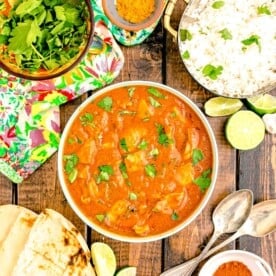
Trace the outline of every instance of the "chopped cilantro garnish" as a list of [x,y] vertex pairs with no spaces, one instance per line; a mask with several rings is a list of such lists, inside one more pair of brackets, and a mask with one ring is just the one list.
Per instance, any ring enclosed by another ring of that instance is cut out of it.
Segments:
[[221,73],[222,75],[223,68],[222,66],[218,66],[216,67],[210,64],[208,64],[203,68],[202,72],[204,76],[208,77],[213,80],[216,80]]
[[129,199],[132,200],[137,200],[138,197],[134,192],[130,192],[129,195]]
[[148,146],[148,142],[145,140],[143,140],[139,143],[138,148],[138,149],[145,150]]
[[223,1],[216,1],[212,4],[212,8],[217,9],[219,9],[224,6],[225,2]]
[[208,189],[211,183],[211,180],[209,176],[211,173],[211,169],[208,169],[204,171],[203,172],[199,177],[194,180],[194,183],[198,185],[201,191],[204,192]]
[[186,29],[180,29],[180,40],[182,41],[191,40],[192,38],[192,34]]
[[148,88],[148,93],[156,97],[157,98],[163,98],[164,100],[165,96],[164,94],[163,94],[157,89],[153,87],[149,87],[151,88]]
[[185,50],[187,51],[183,52],[182,57],[184,59],[189,59],[190,57],[189,51]]
[[107,97],[104,98],[99,101],[97,105],[99,107],[106,111],[111,111],[113,103],[113,102],[112,98],[107,96]]
[[98,214],[97,213],[96,218],[99,222],[103,222],[105,218],[105,215],[103,214]]
[[149,155],[153,157],[157,157],[159,153],[159,150],[156,148],[155,148],[151,150],[149,154]]
[[175,221],[178,220],[179,220],[179,216],[174,210],[173,213],[171,215],[171,219]]
[[127,152],[128,151],[128,147],[126,141],[126,140],[127,139],[124,138],[120,139],[120,140],[119,144],[120,142],[120,147]]
[[84,126],[91,125],[94,119],[94,118],[93,114],[86,112],[86,113],[80,116],[80,120],[82,125]]
[[146,175],[152,178],[154,178],[156,176],[157,172],[155,166],[152,164],[147,164],[145,167],[145,169]]
[[156,108],[161,107],[161,104],[156,100],[152,97],[149,97],[149,100],[151,105]]
[[225,40],[231,40],[232,39],[232,35],[228,29],[226,28],[225,28],[220,31],[218,32],[220,33],[222,38]]
[[204,156],[201,150],[199,149],[193,149],[192,154],[192,162],[194,166],[199,162],[202,160],[203,160]]
[[135,87],[132,87],[128,88],[128,93],[129,97],[133,97],[134,93],[136,89]]
[[120,172],[121,172],[124,179],[127,179],[128,177],[127,170],[126,166],[124,162],[121,162],[119,166]]
[[257,12],[258,14],[262,14],[271,15],[271,12],[267,6],[263,4],[262,6],[257,7]]
[[160,124],[156,124],[156,126],[158,134],[158,143],[165,146],[169,146],[168,145],[173,143],[173,140],[169,138],[167,134],[166,135],[164,127]]
[[99,173],[97,177],[97,183],[99,183],[103,181],[107,181],[111,178],[109,177],[114,174],[114,172],[112,166],[108,165],[103,165],[98,167]]
[[76,180],[78,172],[76,168],[77,164],[78,164],[79,160],[78,156],[75,154],[71,154],[69,155],[64,155],[63,159],[65,163],[64,168],[66,174],[67,174],[69,182],[72,183]]
[[247,46],[249,46],[253,44],[256,44],[258,47],[260,52],[261,50],[261,45],[259,39],[261,38],[257,35],[251,35],[250,37],[246,39],[241,41],[242,43],[243,44]]

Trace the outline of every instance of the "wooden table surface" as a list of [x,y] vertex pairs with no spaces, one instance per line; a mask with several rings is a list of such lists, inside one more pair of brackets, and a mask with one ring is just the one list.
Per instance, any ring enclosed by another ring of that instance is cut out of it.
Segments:
[[[255,149],[248,151],[238,151],[232,148],[227,142],[224,135],[224,128],[227,117],[208,118],[214,131],[217,141],[219,153],[219,171],[215,189],[210,201],[200,216],[185,229],[169,238],[154,242],[134,244],[119,242],[103,236],[85,226],[68,205],[62,193],[57,175],[57,153],[52,157],[29,178],[19,185],[13,184],[4,176],[0,176],[0,204],[18,204],[38,212],[47,207],[57,210],[74,223],[87,239],[88,244],[97,241],[106,242],[112,247],[116,255],[118,268],[128,265],[136,266],[138,276],[157,275],[167,269],[199,254],[201,250],[211,236],[213,229],[211,215],[214,208],[226,195],[235,190],[245,188],[253,190],[255,203],[265,200],[276,198],[276,135],[266,134],[263,142]],[[131,47],[121,46],[125,57],[125,63],[123,69],[115,82],[134,80],[148,80],[166,84],[180,91],[191,99],[202,109],[204,102],[214,96],[205,90],[193,80],[187,72],[180,57],[177,44],[173,41],[172,37],[163,27],[163,23],[161,21],[151,36],[140,45]],[[222,250],[235,248],[249,251],[263,257],[272,267],[276,273],[276,232],[263,238],[254,238],[246,235]],[[84,100],[86,96],[78,99],[63,106],[61,110],[62,127],[77,106]],[[171,18],[171,23],[176,29],[185,6],[182,1],[178,1]],[[276,94],[275,89],[272,94]]]

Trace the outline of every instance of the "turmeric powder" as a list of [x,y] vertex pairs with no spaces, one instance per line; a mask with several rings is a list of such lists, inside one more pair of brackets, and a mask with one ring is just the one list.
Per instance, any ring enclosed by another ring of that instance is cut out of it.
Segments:
[[138,23],[142,22],[150,16],[153,12],[155,8],[155,0],[137,0],[133,1],[125,0],[117,0],[116,3],[116,7],[119,15],[125,20],[131,23]]

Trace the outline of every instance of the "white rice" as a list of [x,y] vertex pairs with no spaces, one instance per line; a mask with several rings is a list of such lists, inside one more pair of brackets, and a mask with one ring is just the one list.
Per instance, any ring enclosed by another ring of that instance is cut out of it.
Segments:
[[[187,29],[192,36],[191,40],[182,41],[179,37],[179,46],[181,55],[188,50],[189,58],[183,59],[188,70],[195,79],[203,86],[215,93],[223,96],[245,98],[255,95],[261,89],[273,89],[276,85],[276,2],[263,0],[225,0],[223,6],[218,9],[213,9],[212,4],[217,1],[204,0],[200,2],[206,4],[202,11],[192,10],[187,10],[183,15],[180,25],[180,29]],[[214,80],[203,75],[202,70],[207,64],[223,67],[222,73]],[[241,41],[247,39],[253,35],[259,36],[260,49],[256,43],[245,46]],[[219,32],[224,28],[228,29],[232,35],[232,39],[224,40]],[[265,6],[269,9],[271,14],[258,14],[258,7]],[[196,20],[190,22],[185,16],[188,15]]]

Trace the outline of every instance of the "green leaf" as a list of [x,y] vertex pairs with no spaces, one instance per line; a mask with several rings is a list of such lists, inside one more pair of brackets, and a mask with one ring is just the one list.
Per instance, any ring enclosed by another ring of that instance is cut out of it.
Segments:
[[179,220],[179,215],[174,211],[171,216],[171,219],[175,221],[178,220]]
[[187,51],[183,52],[182,57],[184,59],[189,59],[190,57],[189,51],[185,50]]
[[133,192],[130,192],[129,195],[129,199],[133,201],[136,200],[137,200],[138,196]]
[[98,177],[97,178],[97,183],[99,183],[103,181],[109,181],[111,175],[112,176],[114,174],[114,170],[113,170],[112,166],[108,165],[103,165],[98,167],[99,173]]
[[156,97],[157,98],[164,99],[165,97],[165,95],[160,92],[157,88],[151,87],[149,88],[147,89],[149,90],[147,90],[149,94]]
[[271,11],[269,10],[268,5],[267,7],[264,3],[262,6],[257,7],[257,12],[260,16],[260,14],[271,15]]
[[186,29],[180,29],[180,40],[182,41],[191,40],[192,38],[192,34]]
[[217,9],[219,9],[224,6],[225,2],[223,1],[216,1],[212,4],[212,8]]
[[173,143],[173,140],[169,138],[167,134],[166,135],[164,127],[160,124],[156,124],[156,126],[158,134],[158,143],[165,146],[169,146],[168,145]]
[[111,111],[113,103],[113,101],[111,97],[108,96],[104,98],[98,102],[97,106],[101,108],[106,111]]
[[20,15],[22,17],[27,14],[31,13],[34,9],[38,8],[42,3],[42,0],[25,0],[20,3],[16,9],[15,12],[16,15]]
[[251,35],[250,37],[241,41],[242,43],[243,44],[247,46],[249,46],[253,44],[256,44],[258,47],[260,52],[261,50],[261,45],[259,39],[261,38],[257,35]]
[[65,163],[64,168],[66,174],[67,174],[69,182],[72,183],[76,180],[78,172],[76,168],[77,164],[78,164],[79,160],[78,156],[75,154],[71,154],[69,155],[64,155],[63,159]]
[[152,178],[154,178],[156,176],[157,172],[155,166],[152,164],[147,164],[145,167],[145,169],[146,175]]
[[119,144],[120,142],[120,147],[127,152],[128,152],[128,147],[126,141],[126,140],[127,139],[124,138],[120,139],[120,140]]
[[203,171],[201,175],[197,178],[194,181],[194,183],[198,185],[201,191],[204,192],[208,189],[211,183],[211,178],[209,176],[211,173],[211,169],[206,169],[208,170]]
[[222,66],[218,66],[216,67],[210,64],[208,64],[203,68],[202,72],[205,77],[209,77],[210,79],[215,80],[219,77],[218,76],[222,74],[223,68]]
[[121,162],[119,166],[120,172],[121,172],[124,179],[127,179],[128,177],[127,170],[126,166],[124,162]]
[[146,140],[142,140],[138,146],[138,149],[143,150],[145,150],[148,146],[148,142]]
[[96,218],[99,222],[103,222],[105,218],[105,215],[103,214],[98,214],[97,213]]
[[149,100],[151,105],[156,108],[161,107],[161,104],[156,100],[152,97],[149,97]]
[[232,35],[228,29],[226,28],[225,28],[220,31],[218,32],[220,33],[222,38],[225,40],[231,40],[232,39]]
[[129,97],[133,97],[134,93],[136,89],[135,87],[132,87],[128,88],[128,93]]
[[192,162],[194,167],[196,164],[202,160],[203,160],[204,156],[201,150],[199,149],[193,149],[192,154]]
[[82,125],[84,126],[91,125],[93,122],[94,118],[93,114],[92,114],[88,112],[86,112],[86,113],[80,116],[80,120]]

